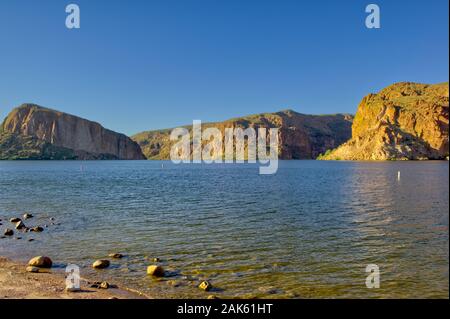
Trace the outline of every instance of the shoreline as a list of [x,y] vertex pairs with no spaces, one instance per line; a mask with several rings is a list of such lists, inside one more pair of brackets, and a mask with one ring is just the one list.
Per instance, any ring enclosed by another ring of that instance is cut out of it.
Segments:
[[150,299],[150,297],[140,292],[126,287],[120,286],[116,288],[102,289],[90,288],[93,281],[85,278],[81,278],[81,290],[77,292],[67,292],[65,289],[65,273],[52,269],[44,272],[34,273],[27,272],[25,263],[18,262],[2,256],[0,256],[0,299]]

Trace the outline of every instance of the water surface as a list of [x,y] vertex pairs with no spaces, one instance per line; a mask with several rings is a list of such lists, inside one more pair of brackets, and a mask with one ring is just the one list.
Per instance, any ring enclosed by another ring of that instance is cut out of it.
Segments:
[[[60,268],[69,263],[79,264],[84,276],[115,281],[159,297],[180,297],[203,298],[209,294],[195,287],[201,279],[209,279],[217,289],[213,293],[221,297],[318,298],[449,298],[449,248],[448,244],[449,162],[383,162],[379,163],[347,162],[282,161],[276,175],[258,175],[258,166],[247,164],[183,165],[154,161],[32,161],[16,162],[2,161],[0,165],[0,205],[1,233],[8,224],[5,219],[31,211],[36,217],[27,224],[49,225],[42,234],[20,234],[21,239],[0,239],[0,254],[21,260],[44,254],[51,256]],[[114,260],[111,269],[95,271],[89,267],[95,259],[105,257],[112,252],[123,252],[127,257],[121,260]],[[365,288],[367,264],[377,264],[381,272],[381,286],[378,290]],[[157,280],[146,276],[145,269],[156,256],[168,271],[169,277]],[[56,225],[51,225],[49,217],[55,217]],[[401,181],[397,179],[397,171],[401,171]],[[30,237],[35,238],[34,242],[25,241]]]

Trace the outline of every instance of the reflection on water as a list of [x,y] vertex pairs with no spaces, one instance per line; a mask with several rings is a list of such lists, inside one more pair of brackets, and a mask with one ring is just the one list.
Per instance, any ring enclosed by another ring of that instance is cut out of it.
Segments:
[[[82,274],[117,281],[157,296],[202,298],[207,295],[195,287],[199,280],[208,279],[219,289],[213,293],[223,297],[321,298],[357,298],[448,297],[448,254],[449,162],[389,162],[385,163],[282,161],[277,175],[258,175],[258,165],[174,165],[167,161],[162,168],[160,162],[107,161],[103,162],[0,162],[0,219],[31,211],[37,216],[33,223],[49,224],[49,228],[42,234],[24,234],[22,240],[0,239],[0,254],[25,260],[37,254],[49,254],[58,264],[76,263],[82,267]],[[125,259],[113,262],[111,269],[96,273],[89,267],[94,259],[106,256],[109,252],[120,252],[128,255]],[[145,268],[155,256],[159,258],[171,277],[158,280],[146,277]],[[367,289],[365,268],[368,264],[378,264],[381,272],[381,289]],[[48,220],[52,215],[59,225],[50,225]],[[34,237],[36,242],[26,242],[27,237]],[[401,181],[397,180],[397,171],[401,171]]]

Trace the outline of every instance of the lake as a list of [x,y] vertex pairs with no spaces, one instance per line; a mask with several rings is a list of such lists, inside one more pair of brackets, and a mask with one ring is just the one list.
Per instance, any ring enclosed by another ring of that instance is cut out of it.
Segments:
[[[36,217],[25,222],[32,225],[49,225],[43,233],[27,233],[0,240],[0,255],[23,261],[37,255],[49,255],[61,272],[68,263],[80,265],[82,276],[107,279],[161,298],[204,298],[210,294],[227,298],[449,298],[449,165],[447,161],[413,162],[355,162],[281,161],[276,175],[258,175],[258,165],[249,164],[177,165],[170,162],[152,161],[0,161],[0,203],[1,235],[8,224],[7,219],[30,211]],[[127,257],[113,261],[109,269],[98,271],[91,269],[92,262],[114,252],[124,253]],[[366,267],[375,263],[380,269],[380,288],[368,289],[366,285]],[[160,264],[167,270],[167,278],[156,279],[146,275],[146,267],[154,263],[152,258],[160,258]],[[212,292],[203,292],[195,286],[203,279],[211,281],[216,290]],[[50,216],[55,218],[55,225],[51,225]]]

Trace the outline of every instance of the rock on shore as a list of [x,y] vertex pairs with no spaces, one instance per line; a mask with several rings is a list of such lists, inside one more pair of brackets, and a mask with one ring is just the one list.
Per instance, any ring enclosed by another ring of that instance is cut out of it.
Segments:
[[28,263],[28,265],[32,267],[45,268],[51,268],[53,263],[51,259],[49,257],[43,256],[39,256],[32,258]]

